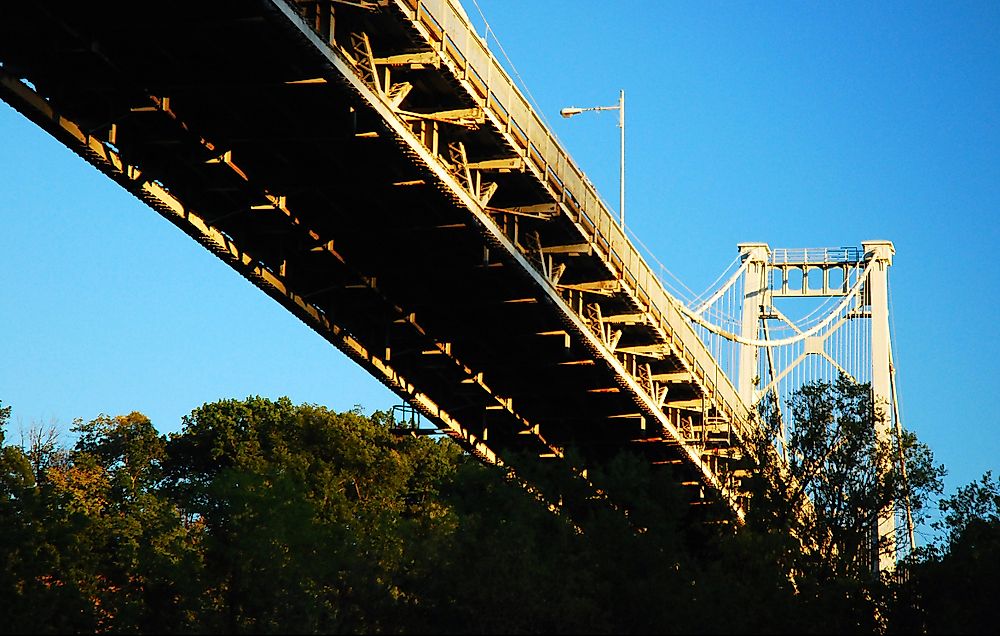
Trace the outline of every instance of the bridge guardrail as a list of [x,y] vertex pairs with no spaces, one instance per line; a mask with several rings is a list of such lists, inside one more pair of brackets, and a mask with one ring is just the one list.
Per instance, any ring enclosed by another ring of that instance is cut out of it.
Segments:
[[826,247],[824,248],[776,248],[771,250],[770,259],[771,264],[811,264],[822,263],[839,264],[843,263],[850,264],[856,264],[862,262],[864,258],[864,250],[856,247]]
[[676,307],[677,300],[670,295],[609,212],[593,186],[533,110],[523,95],[460,10],[449,0],[392,0],[428,32],[443,55],[459,69],[471,88],[472,95],[484,110],[492,113],[519,148],[524,158],[556,194],[571,216],[592,239],[625,285],[656,320],[681,359],[690,366],[718,408],[724,410],[738,428],[748,424],[749,410],[726,375],[708,371],[719,367],[705,345]]

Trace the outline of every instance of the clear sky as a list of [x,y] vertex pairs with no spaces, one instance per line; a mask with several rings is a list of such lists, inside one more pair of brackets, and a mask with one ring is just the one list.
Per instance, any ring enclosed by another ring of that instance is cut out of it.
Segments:
[[[890,277],[894,335],[903,424],[927,443],[949,470],[949,491],[1000,465],[996,380],[1000,375],[996,320],[1000,311],[999,225],[1000,195],[1000,2],[745,2],[590,0],[475,0],[464,0],[469,17],[484,31],[478,8],[490,23],[489,47],[502,58],[497,38],[553,130],[612,207],[618,206],[618,114],[593,112],[566,121],[557,115],[562,106],[614,105],[621,88],[626,93],[627,224],[671,272],[700,292],[734,259],[738,242],[763,241],[774,247],[858,246],[866,239],[891,239],[897,251]],[[68,429],[73,419],[141,410],[164,432],[178,430],[181,417],[208,400],[260,395],[328,405],[336,410],[389,408],[399,399],[235,272],[7,106],[0,102],[0,318],[3,327],[0,400],[14,408],[13,426],[55,422]]]

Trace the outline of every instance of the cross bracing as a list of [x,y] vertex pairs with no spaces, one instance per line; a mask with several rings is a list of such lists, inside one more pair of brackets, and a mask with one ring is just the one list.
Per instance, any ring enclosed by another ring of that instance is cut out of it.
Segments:
[[[895,249],[889,241],[868,241],[860,248],[770,249],[766,244],[752,243],[740,244],[739,265],[732,274],[724,273],[716,282],[726,280],[681,307],[724,369],[736,380],[742,400],[754,411],[776,421],[774,443],[783,460],[788,461],[788,432],[796,426],[789,403],[793,394],[807,384],[818,382],[834,383],[841,375],[853,382],[871,384],[875,407],[874,420],[879,439],[888,443],[891,428],[900,429],[888,320],[888,271]],[[892,511],[884,511],[872,538],[888,538],[890,544],[896,544],[896,515],[905,521],[910,548],[913,542],[913,523],[905,500]],[[878,565],[882,570],[892,565],[896,554],[889,552]]]

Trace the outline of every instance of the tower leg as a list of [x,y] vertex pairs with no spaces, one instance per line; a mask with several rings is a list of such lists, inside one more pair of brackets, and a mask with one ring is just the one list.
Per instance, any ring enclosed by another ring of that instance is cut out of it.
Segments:
[[[890,444],[891,406],[890,344],[888,305],[888,269],[892,262],[894,247],[890,241],[872,241],[862,243],[866,257],[875,263],[866,282],[871,314],[871,384],[876,414],[875,424],[877,439],[880,444]],[[895,536],[895,501],[879,512],[874,540],[879,544],[886,542],[887,549],[878,550],[877,567],[880,571],[894,569],[896,561]]]

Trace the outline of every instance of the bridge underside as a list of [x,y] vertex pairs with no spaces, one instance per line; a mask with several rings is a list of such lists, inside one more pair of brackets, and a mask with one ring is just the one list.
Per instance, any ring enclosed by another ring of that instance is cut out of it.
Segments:
[[[517,450],[557,460],[574,447],[589,466],[628,446],[654,464],[674,466],[681,481],[691,484],[692,501],[711,501],[710,483],[737,442],[729,425],[713,426],[713,405],[683,359],[665,344],[670,335],[651,327],[636,299],[621,290],[616,274],[573,223],[566,222],[548,187],[434,59],[425,42],[394,5],[371,11],[335,3],[303,6],[304,21],[324,35],[306,32],[281,2],[174,2],[169,4],[7,2],[0,11],[0,96],[238,270],[473,452],[491,461]],[[376,60],[372,92],[359,77],[366,52]],[[332,38],[336,48],[317,47],[316,40]]]

